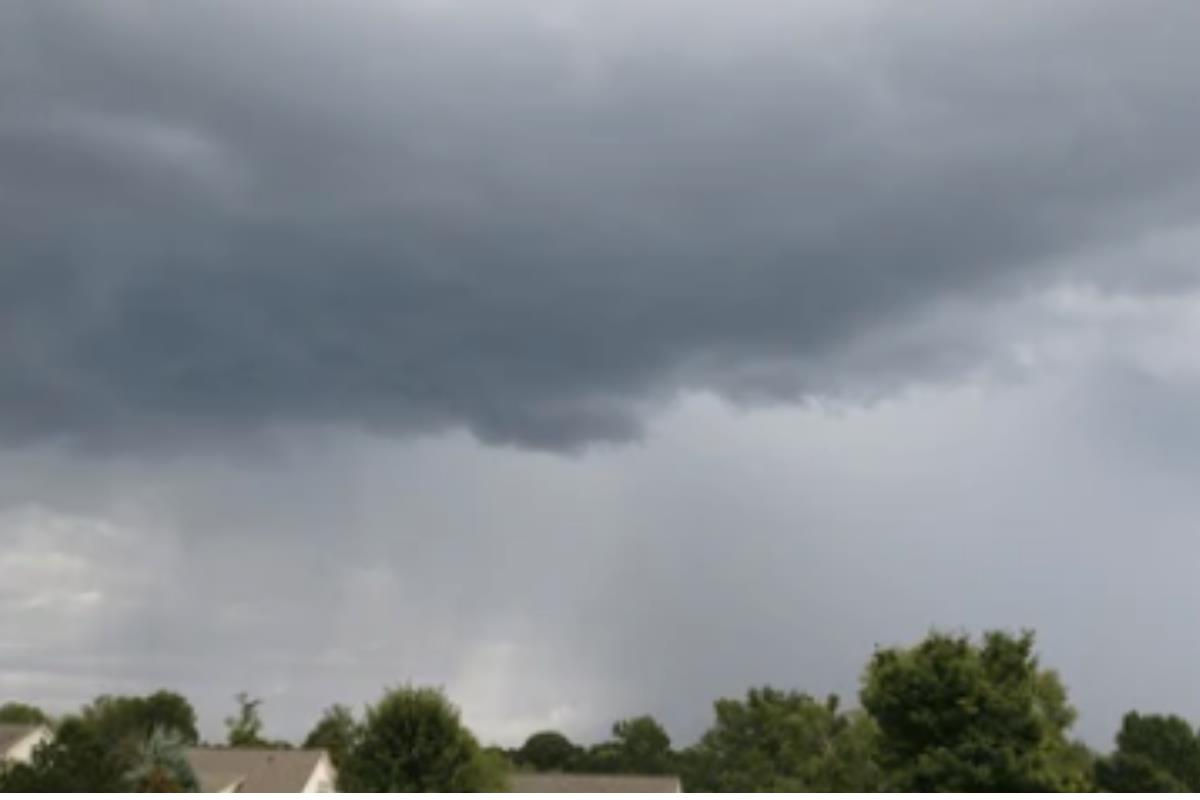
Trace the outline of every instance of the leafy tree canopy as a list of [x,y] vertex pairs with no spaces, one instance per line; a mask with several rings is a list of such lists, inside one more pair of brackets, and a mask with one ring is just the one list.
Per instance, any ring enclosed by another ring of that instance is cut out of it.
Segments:
[[538,771],[568,771],[576,766],[582,751],[564,735],[556,731],[541,731],[530,736],[514,755],[514,760],[519,766],[528,767]]
[[270,747],[274,744],[262,737],[263,723],[259,709],[263,700],[251,697],[247,692],[242,692],[234,697],[238,705],[238,713],[225,719],[227,730],[227,741],[230,747],[250,748],[255,747]]
[[821,702],[805,694],[766,687],[749,691],[745,699],[721,699],[715,703],[716,722],[698,744],[681,755],[685,786],[690,791],[727,792],[806,791],[869,791],[878,787],[878,770],[874,760],[875,728],[864,714],[839,714],[836,696]]
[[1119,752],[1098,760],[1095,767],[1095,778],[1097,787],[1100,791],[1115,793],[1160,793],[1191,792],[1190,788],[1145,756],[1127,754]]
[[674,762],[670,737],[660,723],[651,716],[644,715],[616,722],[612,729],[619,771],[624,773],[645,774],[664,774],[673,770]]
[[352,711],[346,706],[336,704],[324,711],[321,718],[302,744],[306,748],[322,748],[328,751],[335,767],[341,769],[347,755],[353,748],[358,740],[360,729]]
[[49,716],[36,706],[18,702],[7,702],[0,706],[0,723],[29,725],[38,724],[45,724],[50,722]]
[[466,792],[503,790],[506,779],[505,767],[499,759],[487,757],[461,721],[458,709],[437,689],[406,686],[388,691],[376,705],[368,709],[361,737],[346,758],[339,779],[340,790],[350,792]]
[[98,728],[77,717],[69,717],[59,724],[54,738],[38,746],[29,764],[20,764],[0,772],[0,792],[34,792],[39,793],[62,792],[131,792],[134,787],[128,776],[128,764],[114,753],[110,742],[104,739]]
[[1041,669],[1034,654],[1032,632],[1014,636],[1001,632],[988,632],[978,646],[966,637],[934,632],[916,647],[876,651],[865,673],[861,701],[880,729],[879,754],[891,788],[900,791],[1056,791],[1088,789],[1089,771],[1066,736],[1075,714],[1055,673]]
[[4,791],[60,792],[91,791],[97,792],[128,791],[154,783],[146,781],[151,774],[161,778],[168,773],[152,771],[150,758],[175,759],[170,785],[182,790],[190,790],[195,782],[187,780],[191,770],[177,768],[183,747],[197,741],[196,716],[193,708],[181,695],[164,690],[145,696],[102,695],[75,715],[63,719],[57,726],[54,738],[36,748],[30,763],[7,770],[2,780]]
[[174,731],[184,743],[193,744],[198,740],[197,719],[194,709],[182,695],[166,690],[161,690],[146,696],[124,696],[102,695],[81,711],[81,719],[83,723],[94,728],[100,738],[120,747],[129,742],[136,746],[149,737],[154,730]]
[[1101,790],[1118,792],[1135,791],[1200,791],[1200,738],[1187,721],[1175,715],[1144,715],[1130,711],[1124,718],[1116,739],[1117,748],[1113,755],[1096,764],[1096,781]]
[[623,772],[622,756],[619,744],[614,741],[605,741],[590,746],[583,750],[575,761],[571,771],[580,772],[608,774],[617,774]]

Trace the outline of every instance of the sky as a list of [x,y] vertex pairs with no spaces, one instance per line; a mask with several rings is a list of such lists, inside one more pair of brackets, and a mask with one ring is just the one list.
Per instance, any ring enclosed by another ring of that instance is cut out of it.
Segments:
[[851,699],[874,648],[914,642],[930,630],[1036,629],[1042,662],[1060,672],[1080,713],[1076,733],[1104,747],[1129,708],[1200,717],[1195,691],[1200,445],[1200,98],[1200,7],[1191,2],[903,0],[344,0],[338,3],[12,0],[0,5],[0,696],[66,712],[98,694],[177,688],[197,704],[205,735],[216,738],[239,690],[261,697],[269,735],[299,738],[334,701],[358,707],[403,682],[444,686],[482,740],[511,745],[548,726],[593,742],[618,718],[651,712],[685,745],[709,724],[712,701],[765,683]]

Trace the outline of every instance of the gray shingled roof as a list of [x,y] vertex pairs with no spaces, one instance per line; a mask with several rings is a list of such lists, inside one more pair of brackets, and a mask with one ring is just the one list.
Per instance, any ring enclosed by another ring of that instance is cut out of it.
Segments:
[[42,726],[34,724],[0,724],[0,758],[4,757],[12,747],[31,734],[38,730]]
[[322,750],[291,750],[200,747],[187,749],[187,758],[200,783],[202,792],[226,791],[251,792],[301,792],[326,752]]
[[622,792],[637,793],[673,793],[681,791],[680,778],[673,776],[612,775],[551,773],[513,773],[510,777],[510,788],[513,793],[614,793]]

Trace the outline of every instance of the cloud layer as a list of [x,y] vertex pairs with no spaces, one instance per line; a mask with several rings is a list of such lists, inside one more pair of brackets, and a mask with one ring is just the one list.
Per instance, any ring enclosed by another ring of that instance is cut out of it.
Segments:
[[592,739],[621,714],[659,714],[684,743],[703,728],[711,700],[761,682],[849,694],[873,644],[915,639],[931,627],[1035,626],[1083,711],[1083,733],[1101,745],[1130,706],[1190,713],[1196,648],[1183,636],[1198,600],[1192,579],[1200,335],[1196,66],[1200,5],[1181,2],[984,2],[601,0],[348,0],[314,10],[292,3],[13,0],[0,5],[0,601],[0,692],[64,710],[98,693],[176,686],[198,702],[209,736],[239,689],[263,695],[272,732],[299,737],[325,704],[369,701],[385,683],[444,682],[485,738],[514,743],[543,725]]
[[532,2],[492,5],[355,0],[308,16],[283,3],[218,3],[187,9],[135,2],[9,4],[4,13],[0,167],[4,172],[0,434],[9,442],[64,438],[124,449],[294,423],[347,425],[397,432],[466,427],[482,439],[553,448],[636,435],[647,411],[684,388],[785,399],[889,392],[918,376],[956,375],[992,349],[968,333],[912,340],[911,321],[949,301],[988,305],[1040,281],[1060,259],[1188,220],[1197,207],[1196,107],[1187,100],[1196,9],[1168,2],[1150,16],[1123,3],[1018,3],[1001,18],[982,4],[936,3],[917,12],[896,3],[791,4]]

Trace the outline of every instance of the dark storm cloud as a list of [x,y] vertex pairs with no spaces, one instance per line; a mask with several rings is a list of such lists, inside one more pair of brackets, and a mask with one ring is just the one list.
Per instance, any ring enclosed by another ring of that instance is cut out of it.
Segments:
[[950,300],[982,303],[1050,273],[1048,263],[1191,219],[1200,201],[1193,43],[1200,12],[1193,4],[1017,3],[1000,15],[991,4],[821,4],[348,2],[302,13],[294,4],[36,3],[9,2],[0,12],[0,436],[12,442],[61,437],[110,447],[250,430],[276,423],[354,424],[393,432],[465,426],[483,439],[553,447],[636,435],[644,408],[684,387],[769,397],[836,394],[858,383],[885,390],[912,377],[962,369],[988,345],[957,334],[891,346],[914,319]]

